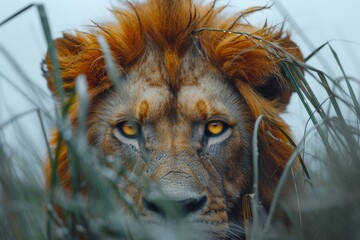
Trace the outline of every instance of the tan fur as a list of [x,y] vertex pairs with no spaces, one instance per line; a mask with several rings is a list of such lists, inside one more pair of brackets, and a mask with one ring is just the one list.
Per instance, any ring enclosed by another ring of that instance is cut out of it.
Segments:
[[[251,140],[255,119],[262,114],[290,135],[288,127],[279,116],[288,103],[292,90],[291,85],[281,72],[279,55],[269,50],[267,42],[276,44],[300,59],[302,54],[285,33],[270,27],[257,28],[242,23],[239,19],[253,10],[242,12],[231,17],[221,14],[224,8],[216,8],[212,5],[196,5],[189,1],[150,0],[143,3],[130,3],[123,10],[113,10],[118,22],[101,25],[91,33],[77,32],[56,40],[64,91],[71,93],[74,89],[74,79],[80,74],[85,74],[88,82],[91,107],[88,119],[88,142],[107,155],[118,156],[135,156],[138,165],[143,165],[139,151],[128,151],[126,145],[140,146],[122,137],[114,141],[117,124],[125,117],[132,117],[138,121],[145,135],[145,145],[151,161],[143,167],[153,180],[159,182],[174,199],[180,194],[188,194],[175,189],[178,183],[181,189],[188,189],[191,194],[206,196],[207,202],[197,215],[196,222],[210,231],[215,231],[219,237],[225,237],[230,221],[242,222],[242,197],[251,191],[252,181]],[[293,151],[280,131],[264,120],[260,126],[259,136],[260,184],[261,199],[266,209],[270,205],[274,189],[286,163]],[[106,71],[103,54],[97,39],[98,34],[106,39],[117,67],[125,77],[122,87],[127,96],[123,96],[114,86]],[[204,126],[210,120],[221,120],[229,124],[229,130],[222,136],[204,140]],[[64,143],[60,151],[60,159],[57,169],[64,188],[71,189],[71,179],[67,162],[67,149]],[[77,104],[76,100],[71,110],[70,121],[76,126]],[[51,178],[51,167],[48,160],[44,169],[48,186]],[[55,84],[50,74],[48,79],[49,87],[56,95]],[[48,54],[45,59],[51,74],[54,70]],[[141,196],[137,195],[138,208],[142,208]],[[59,132],[53,137],[53,145],[59,140]],[[144,217],[152,217],[151,213],[144,211]],[[210,29],[223,29],[231,32],[222,32]],[[248,34],[237,34],[232,32],[244,32]],[[194,125],[199,127],[195,133]]]

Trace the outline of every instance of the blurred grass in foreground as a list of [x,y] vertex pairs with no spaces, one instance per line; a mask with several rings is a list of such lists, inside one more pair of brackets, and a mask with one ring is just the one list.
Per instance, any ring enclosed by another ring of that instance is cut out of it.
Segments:
[[[282,70],[292,82],[305,108],[314,127],[308,130],[303,139],[297,145],[289,139],[296,150],[287,167],[276,191],[272,207],[268,215],[263,219],[258,204],[253,200],[253,224],[249,235],[249,239],[360,239],[360,233],[360,106],[354,88],[358,83],[347,75],[336,52],[329,43],[322,45],[306,58],[304,63],[298,61],[274,44],[261,42],[262,46],[279,56],[282,60]],[[133,184],[146,193],[158,187],[140,174],[140,168],[129,171],[128,167],[103,155],[86,144],[86,128],[80,128],[74,131],[67,120],[69,104],[62,93],[55,49],[52,42],[45,12],[43,6],[33,4],[11,17],[18,17],[22,12],[34,7],[38,10],[54,67],[61,105],[58,113],[51,114],[35,102],[34,106],[45,138],[44,122],[49,122],[60,130],[62,138],[58,144],[66,144],[70,152],[69,162],[74,184],[71,198],[62,191],[55,173],[49,194],[45,194],[41,175],[32,171],[34,162],[39,163],[43,157],[31,155],[31,150],[24,147],[24,151],[16,154],[7,142],[3,133],[6,128],[16,124],[16,118],[0,125],[0,239],[76,239],[77,233],[83,233],[90,239],[201,239],[184,220],[177,220],[177,212],[164,202],[164,210],[176,220],[165,227],[146,226],[140,220],[133,200],[118,187]],[[340,78],[331,76],[305,63],[310,59],[324,49],[329,48],[342,74]],[[88,106],[87,87],[84,77],[80,76],[77,80],[77,88],[73,98],[78,97],[80,104],[80,126],[85,126]],[[299,160],[303,160],[302,165],[306,175],[304,184],[294,185],[296,190],[293,196],[281,196],[281,190],[286,182],[298,177],[300,173],[293,171],[291,164]],[[290,219],[294,230],[290,233],[282,230],[282,226],[272,221],[276,207],[283,208]],[[318,81],[329,97],[322,103],[307,82]],[[114,79],[119,76],[112,64],[107,49],[106,42],[101,42],[108,65],[109,73]],[[29,80],[3,48],[0,48],[2,54],[12,65],[23,80]],[[83,182],[78,181],[80,175],[90,190],[86,199],[81,196],[80,191]],[[65,209],[63,222],[54,208],[55,203]],[[47,146],[51,161],[56,164],[58,156]],[[0,72],[0,81],[12,81]],[[324,110],[324,104],[329,102],[330,110]],[[31,99],[31,93],[24,93],[24,97]],[[347,112],[351,112],[351,118],[347,119]],[[248,35],[255,40],[261,40],[254,36]],[[229,32],[229,34],[247,34],[243,33]],[[301,68],[307,73],[305,78]]]

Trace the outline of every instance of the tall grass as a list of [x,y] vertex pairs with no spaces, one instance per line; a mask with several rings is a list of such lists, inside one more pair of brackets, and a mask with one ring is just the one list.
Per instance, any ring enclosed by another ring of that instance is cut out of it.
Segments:
[[[37,163],[42,157],[29,155],[26,148],[22,153],[14,153],[3,133],[10,125],[16,125],[17,117],[0,125],[0,239],[77,239],[79,234],[91,239],[207,239],[191,231],[190,224],[178,217],[179,212],[167,202],[163,203],[164,212],[174,220],[164,227],[144,225],[141,221],[133,199],[120,189],[131,183],[146,194],[158,190],[158,186],[142,175],[140,169],[134,169],[129,158],[126,165],[107,156],[87,145],[85,124],[89,103],[85,76],[79,76],[76,82],[76,91],[71,98],[66,98],[62,90],[56,52],[43,6],[32,4],[0,23],[0,27],[15,18],[28,9],[35,7],[38,11],[54,68],[54,76],[59,94],[59,112],[52,114],[40,107],[34,102],[34,111],[28,112],[37,114],[44,138],[48,142],[44,122],[49,122],[59,130],[60,134],[58,145],[65,144],[69,150],[69,165],[73,182],[71,195],[62,190],[55,168],[60,154],[47,144],[48,156],[54,166],[53,175],[49,192],[45,194],[42,178],[31,170],[32,158],[37,158]],[[252,198],[252,223],[247,234],[249,239],[360,239],[360,150],[359,140],[360,136],[360,110],[358,97],[355,93],[353,79],[348,77],[334,48],[328,43],[319,47],[302,62],[298,61],[275,45],[248,35],[255,40],[261,40],[262,45],[282,58],[282,70],[291,81],[313,124],[297,145],[287,136],[290,144],[294,146],[295,151],[287,166],[276,190],[270,212],[264,217],[259,205],[256,180],[260,177],[257,173],[257,127],[255,126],[253,142],[254,158],[254,194]],[[346,84],[339,84],[338,79],[312,66],[306,62],[328,47],[342,74],[341,78]],[[68,119],[69,107],[75,97],[80,102],[79,128],[75,130],[70,126]],[[328,95],[331,111],[326,110],[308,83],[315,80],[319,82]],[[282,208],[290,220],[291,231],[284,230],[284,226],[273,219],[276,208]],[[113,79],[121,77],[113,65],[106,43],[99,39],[105,54],[108,71]],[[11,64],[24,80],[29,80],[6,50],[0,46],[1,53]],[[290,181],[295,190],[293,195],[287,196],[282,195],[282,187]],[[304,177],[294,169],[292,164],[300,159]],[[64,210],[62,219],[55,209],[56,204]],[[82,197],[82,190],[85,185],[89,190],[87,198]],[[352,113],[352,119],[346,119],[345,108]],[[11,82],[1,71],[0,80]],[[309,147],[310,136],[313,144],[317,144],[316,148]],[[300,176],[304,181],[300,183],[294,180]],[[258,118],[256,125],[267,118]],[[248,34],[237,32],[228,32],[228,34]],[[32,100],[28,92],[22,94]],[[210,32],[217,29],[205,29]]]

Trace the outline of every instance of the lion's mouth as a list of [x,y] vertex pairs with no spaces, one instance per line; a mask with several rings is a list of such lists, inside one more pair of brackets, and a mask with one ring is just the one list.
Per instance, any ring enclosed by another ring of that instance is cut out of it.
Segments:
[[[181,213],[175,210],[169,213],[166,213],[168,210],[161,209],[155,204],[151,202],[143,202],[148,206],[145,206],[153,212],[142,217],[146,225],[150,235],[150,239],[206,239],[206,240],[228,239],[237,240],[244,239],[245,231],[242,222],[229,221],[228,218],[224,219],[224,215],[229,215],[225,210],[216,212],[210,211],[204,211],[196,213],[187,214]],[[197,206],[204,205],[205,200],[200,198],[200,201],[189,203],[186,210],[194,210]]]

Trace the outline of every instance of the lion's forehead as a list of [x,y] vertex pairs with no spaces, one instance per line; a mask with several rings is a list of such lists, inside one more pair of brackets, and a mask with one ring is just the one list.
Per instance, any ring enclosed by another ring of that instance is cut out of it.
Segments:
[[200,79],[199,84],[194,86],[185,86],[180,89],[178,96],[178,108],[181,113],[191,119],[195,119],[204,120],[208,119],[212,117],[221,116],[228,117],[230,121],[230,119],[237,118],[240,111],[238,104],[234,104],[237,100],[238,96],[234,90],[223,82],[217,79],[212,76],[207,76],[203,79]]
[[191,121],[198,121],[210,118],[216,116],[223,116],[232,119],[237,117],[239,110],[239,104],[234,104],[237,100],[237,96],[234,90],[224,82],[216,76],[208,74],[197,79],[195,84],[181,86],[176,94],[172,93],[167,85],[155,85],[144,80],[139,82],[139,79],[129,80],[137,83],[129,83],[128,89],[130,101],[128,101],[129,113],[141,122],[155,122],[162,118],[175,114],[183,119],[187,119]]

